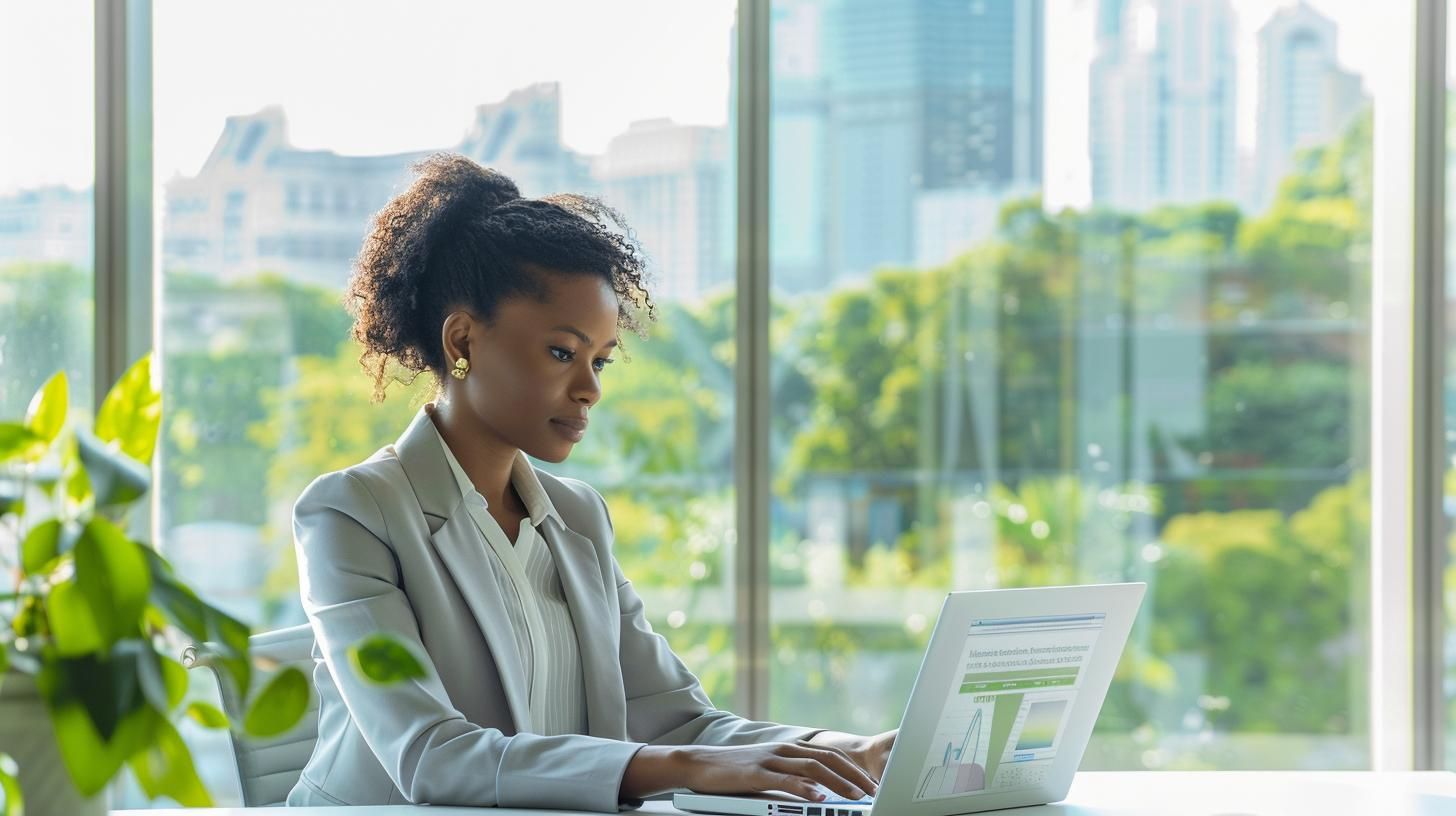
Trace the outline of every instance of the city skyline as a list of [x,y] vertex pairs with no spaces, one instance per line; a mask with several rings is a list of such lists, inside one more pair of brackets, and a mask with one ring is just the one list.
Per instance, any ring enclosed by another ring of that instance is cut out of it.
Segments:
[[[951,6],[781,0],[770,25],[777,50],[772,111],[775,286],[786,292],[816,291],[888,264],[938,265],[991,235],[1004,201],[1043,192],[1051,104],[1045,101],[1045,0]],[[163,268],[232,281],[266,269],[328,287],[342,287],[370,215],[409,182],[408,166],[434,150],[455,150],[515,177],[527,196],[569,190],[602,196],[626,215],[649,258],[664,298],[687,302],[732,281],[732,199],[729,125],[693,125],[660,118],[632,122],[596,155],[574,150],[565,139],[569,108],[561,83],[546,82],[511,89],[500,99],[477,105],[459,140],[405,152],[360,156],[299,145],[291,118],[280,105],[227,117],[198,173],[168,178],[159,197]],[[1293,148],[1331,137],[1338,128],[1301,125],[1282,106],[1309,106],[1309,61],[1288,33],[1309,25],[1335,30],[1334,23],[1302,3],[1277,14],[1260,31],[1266,57],[1300,68],[1298,85],[1261,83],[1256,102],[1263,114],[1260,146],[1280,156],[1243,156],[1235,147],[1231,0],[1097,0],[1096,51],[1086,95],[1099,117],[1088,123],[1094,202],[1134,212],[1165,203],[1232,200],[1251,210],[1272,169],[1287,170]],[[24,215],[25,204],[0,197],[0,213],[19,212],[0,227],[0,248],[14,244],[28,221],[84,229],[85,213],[51,195],[39,199],[45,218]],[[1333,34],[1326,32],[1316,69],[1341,78],[1358,99],[1358,79],[1335,66]],[[1268,126],[1300,132],[1271,140]]]
[[[603,151],[611,138],[628,130],[633,121],[669,118],[682,125],[722,125],[727,121],[728,67],[734,3],[696,4],[690,15],[670,3],[644,4],[642,18],[634,18],[634,34],[644,28],[635,19],[651,19],[675,32],[673,37],[652,39],[649,54],[636,44],[612,51],[611,71],[602,71],[588,48],[585,61],[560,60],[570,47],[533,61],[555,67],[543,72],[525,58],[487,60],[492,69],[483,73],[459,54],[473,49],[443,48],[445,69],[421,74],[431,78],[427,93],[389,93],[391,116],[368,116],[359,89],[379,84],[378,60],[364,59],[379,49],[353,46],[400,40],[396,30],[409,30],[392,4],[376,4],[364,12],[344,14],[337,3],[309,3],[287,29],[269,26],[267,8],[228,23],[233,34],[226,43],[199,36],[219,3],[160,3],[155,7],[156,170],[159,185],[176,174],[196,174],[224,118],[280,104],[289,116],[296,144],[305,149],[330,149],[346,155],[397,153],[453,142],[460,137],[459,123],[479,104],[503,98],[512,88],[550,79],[560,80],[565,109],[562,137],[568,147],[588,155]],[[0,135],[0,149],[37,160],[0,168],[0,193],[58,183],[85,187],[91,171],[90,40],[47,47],[44,59],[32,53],[37,44],[17,33],[38,26],[89,31],[89,4],[73,0],[31,9],[27,3],[6,8],[0,25],[0,62],[45,65],[52,82],[0,89],[0,110],[46,109],[59,126],[41,134],[18,129]],[[1050,0],[1046,18],[1046,198],[1052,206],[1082,206],[1090,201],[1086,69],[1092,58],[1096,0]],[[1238,146],[1247,152],[1255,143],[1256,31],[1291,0],[1237,0]],[[1338,64],[1377,85],[1381,71],[1393,70],[1378,51],[1380,37],[1341,37]],[[1312,0],[1311,6],[1351,29],[1377,29],[1391,24],[1390,16],[1356,0]],[[316,32],[331,29],[336,42],[351,44],[331,50],[329,65],[312,64],[302,55],[318,51]],[[585,6],[553,3],[540,14],[580,20]],[[422,52],[419,42],[398,41],[387,50],[403,58]],[[244,60],[266,44],[268,51],[296,56],[270,61]],[[445,6],[428,4],[410,13],[433,20]],[[450,10],[489,19],[491,9]],[[605,22],[598,39],[608,36],[621,21]],[[56,85],[77,90],[79,99],[56,93]],[[537,31],[529,19],[513,16],[513,23]],[[247,72],[229,74],[227,65],[248,64]],[[639,90],[623,96],[625,83]],[[511,53],[531,55],[517,45]]]

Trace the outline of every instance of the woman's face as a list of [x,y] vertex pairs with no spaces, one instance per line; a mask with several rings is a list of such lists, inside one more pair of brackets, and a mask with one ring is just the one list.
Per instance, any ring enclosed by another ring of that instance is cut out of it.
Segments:
[[542,461],[561,462],[586,432],[589,411],[601,397],[600,376],[617,344],[618,300],[611,284],[599,277],[585,274],[572,275],[532,268],[545,285],[544,298],[518,297],[502,302],[492,324],[469,320],[467,344],[471,370],[464,380],[447,379],[448,399],[469,408],[468,414],[482,425],[480,429]]

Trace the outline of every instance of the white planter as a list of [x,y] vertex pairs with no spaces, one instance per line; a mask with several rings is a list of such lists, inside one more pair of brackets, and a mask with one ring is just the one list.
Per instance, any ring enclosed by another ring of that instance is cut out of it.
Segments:
[[31,676],[11,671],[0,680],[0,751],[11,755],[19,766],[19,777],[25,801],[27,816],[105,816],[107,809],[105,792],[85,800],[76,790],[61,760],[48,713]]

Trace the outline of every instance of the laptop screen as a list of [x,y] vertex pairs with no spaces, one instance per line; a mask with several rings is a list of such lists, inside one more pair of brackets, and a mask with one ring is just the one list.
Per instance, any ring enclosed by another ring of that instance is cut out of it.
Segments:
[[960,681],[952,684],[912,798],[915,802],[980,793],[1005,793],[1042,784],[1055,757],[1069,711],[1081,687],[1085,668],[1105,621],[1105,614],[1089,614],[971,620],[959,663]]

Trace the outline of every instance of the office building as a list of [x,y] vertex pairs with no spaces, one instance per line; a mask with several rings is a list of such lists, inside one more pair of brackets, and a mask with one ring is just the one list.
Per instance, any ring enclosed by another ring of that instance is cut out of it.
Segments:
[[1089,149],[1091,164],[1093,203],[1138,212],[1161,204],[1233,199],[1237,192],[1235,16],[1230,0],[1103,0],[1098,10],[1097,49],[1090,71]]
[[1273,198],[1282,179],[1291,171],[1297,151],[1324,143],[1336,137],[1366,103],[1359,77],[1341,68],[1337,60],[1338,31],[1335,22],[1305,3],[1278,10],[1258,32],[1259,59],[1256,164],[1251,209],[1263,209]]

